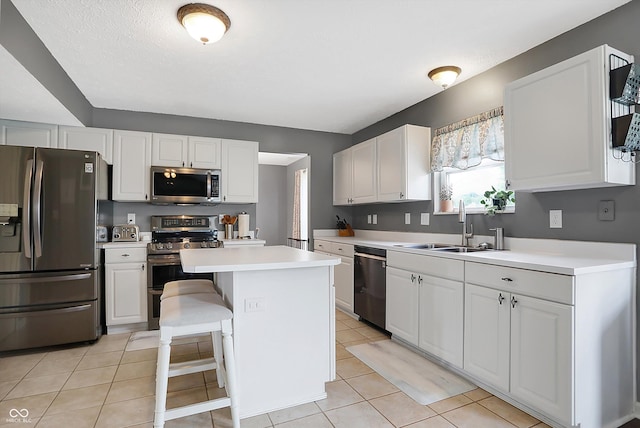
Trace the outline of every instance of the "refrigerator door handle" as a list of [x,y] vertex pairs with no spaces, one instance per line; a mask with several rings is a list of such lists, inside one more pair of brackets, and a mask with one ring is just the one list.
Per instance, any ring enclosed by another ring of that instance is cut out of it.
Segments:
[[31,159],[27,161],[25,174],[23,198],[22,226],[23,238],[23,245],[25,257],[30,259],[32,257],[31,248],[31,238],[30,234],[31,226],[31,189],[33,169],[33,160]]
[[43,161],[39,160],[36,164],[35,178],[34,182],[35,184],[33,198],[33,215],[32,219],[34,227],[34,247],[35,257],[38,258],[42,256],[42,236],[41,213],[41,198],[42,192],[43,170]]

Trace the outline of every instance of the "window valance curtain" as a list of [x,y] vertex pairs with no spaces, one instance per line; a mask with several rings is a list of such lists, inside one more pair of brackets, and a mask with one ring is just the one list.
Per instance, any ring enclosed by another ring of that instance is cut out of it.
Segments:
[[431,171],[441,171],[446,167],[452,167],[464,170],[480,164],[483,158],[488,158],[498,161],[504,161],[504,140],[503,107],[500,107],[435,130],[431,148]]

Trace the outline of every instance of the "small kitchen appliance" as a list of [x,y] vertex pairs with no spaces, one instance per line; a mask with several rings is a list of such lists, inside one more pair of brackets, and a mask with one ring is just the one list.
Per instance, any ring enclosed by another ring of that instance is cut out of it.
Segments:
[[125,225],[116,225],[113,227],[112,238],[113,242],[135,242],[139,241],[139,228],[137,225],[127,224]]

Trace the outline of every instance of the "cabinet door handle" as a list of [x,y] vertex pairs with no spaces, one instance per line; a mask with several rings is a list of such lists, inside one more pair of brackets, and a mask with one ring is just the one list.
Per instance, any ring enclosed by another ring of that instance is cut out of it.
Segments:
[[404,197],[404,195],[401,191],[400,195],[400,199],[403,199]]
[[514,297],[516,296],[512,296],[511,301],[512,308],[516,308],[515,307],[518,302],[516,298]]
[[190,165],[191,168],[193,168],[193,162],[191,162]]
[[418,279],[418,284],[421,284],[423,280],[423,279],[419,274]]
[[502,277],[501,280],[507,282],[513,282],[513,279],[512,279],[508,277]]
[[143,265],[145,264],[141,265],[141,270],[144,271],[145,269],[145,265]]
[[182,166],[184,167],[185,166],[185,162],[183,160],[182,162]]
[[411,282],[414,283],[416,279],[416,276],[413,274],[411,274]]
[[123,256],[121,257],[130,257],[130,254],[125,253],[121,255]]
[[501,292],[498,297],[498,301],[501,306],[502,304],[505,299],[505,298],[502,294]]

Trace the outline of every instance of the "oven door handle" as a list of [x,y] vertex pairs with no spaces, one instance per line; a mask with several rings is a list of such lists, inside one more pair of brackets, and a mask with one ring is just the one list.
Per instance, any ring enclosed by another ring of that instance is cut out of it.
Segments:
[[147,261],[148,265],[151,266],[176,265],[180,265],[181,261],[179,257],[175,258],[169,259],[160,259],[162,260],[148,258]]
[[159,290],[151,288],[148,288],[148,293],[151,295],[161,295],[163,294],[163,290]]

